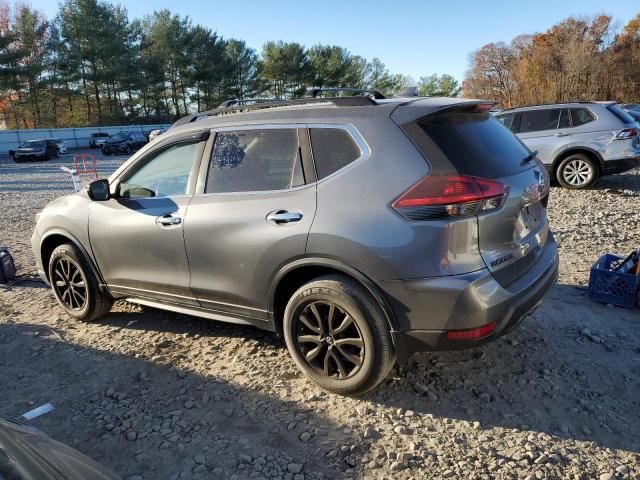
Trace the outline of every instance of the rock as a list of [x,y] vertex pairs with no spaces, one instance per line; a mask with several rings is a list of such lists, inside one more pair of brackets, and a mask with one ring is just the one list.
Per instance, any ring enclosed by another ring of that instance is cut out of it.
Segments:
[[114,395],[115,391],[114,387],[109,387],[106,392],[105,395],[108,397],[112,397]]
[[206,463],[206,459],[205,455],[201,454],[198,454],[194,456],[194,462],[197,464],[204,464]]
[[248,464],[252,462],[253,461],[253,457],[249,455],[243,454],[239,454],[238,457],[240,462],[243,463]]
[[298,474],[302,471],[303,467],[303,464],[291,463],[287,464],[287,469],[288,473],[294,474]]
[[311,439],[312,435],[308,432],[304,432],[300,434],[299,438],[302,442],[306,442]]
[[195,403],[195,402],[191,400],[187,400],[184,404],[184,406],[186,409],[190,409],[194,407]]
[[621,465],[615,468],[616,472],[622,475],[625,475],[629,473],[629,467],[625,465]]
[[607,472],[609,473],[604,473],[599,476],[599,480],[615,480],[615,473],[613,472]]
[[377,433],[373,428],[369,427],[368,427],[365,429],[364,436],[365,439],[370,439],[375,438],[376,433]]
[[394,428],[394,432],[398,434],[403,435],[407,433],[407,431],[406,427],[402,425],[399,425]]
[[137,438],[137,433],[133,431],[129,431],[126,435],[127,440],[131,441],[135,441]]

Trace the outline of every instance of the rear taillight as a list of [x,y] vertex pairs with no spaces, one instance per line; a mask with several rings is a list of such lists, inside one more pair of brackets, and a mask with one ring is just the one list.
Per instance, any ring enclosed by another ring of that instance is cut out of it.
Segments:
[[622,130],[621,130],[615,138],[615,140],[624,140],[636,137],[639,134],[638,129],[634,128],[626,128]]
[[471,216],[501,208],[509,188],[498,182],[477,177],[458,175],[431,175],[423,178],[394,201],[391,206],[397,211],[410,220],[425,220],[455,217]]

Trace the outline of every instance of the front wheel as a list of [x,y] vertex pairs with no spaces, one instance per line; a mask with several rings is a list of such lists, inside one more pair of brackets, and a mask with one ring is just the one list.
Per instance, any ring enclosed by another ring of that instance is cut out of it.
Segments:
[[113,300],[107,293],[100,291],[97,280],[83,255],[75,245],[68,243],[55,248],[49,260],[49,280],[56,298],[65,311],[72,317],[79,320],[88,321],[94,320],[108,313],[112,305]]
[[595,163],[584,154],[579,153],[571,155],[561,161],[557,168],[556,175],[557,180],[563,187],[571,189],[582,189],[591,186],[598,178],[598,169]]
[[285,310],[283,326],[286,345],[297,367],[322,388],[332,392],[347,395],[358,395],[374,388],[386,377],[395,363],[395,359],[386,319],[378,304],[364,288],[349,278],[341,275],[327,275],[306,283],[292,295]]

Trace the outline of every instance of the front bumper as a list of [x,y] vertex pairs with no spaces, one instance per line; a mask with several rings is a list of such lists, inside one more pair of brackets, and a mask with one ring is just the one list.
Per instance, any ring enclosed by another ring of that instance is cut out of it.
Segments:
[[[391,333],[395,344],[399,358],[421,351],[464,349],[474,347],[492,340],[515,328],[525,317],[537,309],[545,295],[558,279],[559,262],[556,243],[551,239],[541,253],[537,262],[529,271],[506,288],[501,286],[487,269],[467,274],[447,277],[404,281],[387,282],[383,285],[400,327]],[[495,322],[495,328],[491,333],[476,340],[448,340],[447,331],[474,329]]]
[[640,166],[640,156],[613,160],[605,160],[603,163],[603,175],[610,175],[625,172]]
[[38,274],[43,281],[49,286],[49,282],[42,262],[41,253],[41,239],[37,229],[35,229],[30,239],[33,253],[36,260],[36,266]]

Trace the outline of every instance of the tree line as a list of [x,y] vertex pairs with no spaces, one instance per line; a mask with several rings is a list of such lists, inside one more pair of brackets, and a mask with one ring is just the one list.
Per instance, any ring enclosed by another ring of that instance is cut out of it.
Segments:
[[600,15],[592,19],[570,17],[554,25],[543,33],[516,36],[510,43],[492,43],[485,45],[470,56],[470,67],[462,84],[463,96],[494,99],[504,108],[530,104],[596,100],[616,100],[622,102],[640,102],[640,13],[620,29],[616,29],[609,15]]
[[[295,42],[267,41],[259,53],[240,39],[225,39],[209,28],[192,22],[190,18],[162,9],[140,19],[130,20],[123,6],[100,0],[63,0],[55,17],[50,19],[23,2],[12,5],[2,0],[0,6],[0,108],[8,128],[33,128],[157,122],[170,122],[188,113],[214,108],[226,99],[260,97],[293,98],[303,95],[308,87],[344,87],[371,88],[389,94],[416,83],[412,78],[391,72],[379,58],[370,61],[339,46],[318,44],[309,48]],[[449,95],[458,95],[458,82],[449,75],[432,75],[420,78],[419,85],[423,93],[446,91]]]

